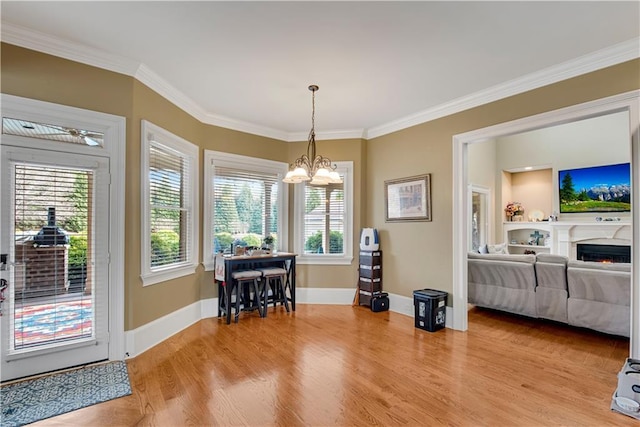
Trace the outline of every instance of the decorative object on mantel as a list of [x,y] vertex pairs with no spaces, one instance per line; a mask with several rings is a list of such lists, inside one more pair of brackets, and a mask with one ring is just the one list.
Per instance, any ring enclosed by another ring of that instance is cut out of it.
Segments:
[[332,164],[331,160],[325,157],[316,154],[315,133],[315,92],[320,88],[316,85],[311,85],[307,88],[312,92],[312,126],[308,138],[308,142],[307,153],[297,159],[290,165],[290,169],[283,180],[286,183],[298,183],[310,181],[310,185],[320,185],[339,184],[343,183],[342,179],[336,170],[336,165]]
[[596,217],[595,219],[597,222],[604,221],[610,222],[619,221],[622,219],[618,217],[610,217],[604,218],[600,217]]
[[524,208],[520,202],[510,202],[506,205],[505,209],[505,213],[508,221],[514,221],[518,220],[513,218],[516,216],[520,216],[521,218],[524,213]]
[[528,218],[530,222],[536,222],[543,221],[544,217],[544,213],[540,210],[534,209],[529,213]]

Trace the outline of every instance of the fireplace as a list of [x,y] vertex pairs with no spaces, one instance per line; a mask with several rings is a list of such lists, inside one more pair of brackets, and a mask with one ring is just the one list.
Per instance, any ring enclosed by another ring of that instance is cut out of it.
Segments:
[[577,254],[577,259],[584,261],[606,262],[617,263],[631,263],[631,247],[622,245],[581,244],[576,244]]

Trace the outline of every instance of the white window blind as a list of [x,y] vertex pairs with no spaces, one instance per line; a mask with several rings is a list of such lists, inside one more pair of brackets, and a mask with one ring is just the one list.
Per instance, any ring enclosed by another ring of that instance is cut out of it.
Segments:
[[296,184],[295,189],[296,193],[294,202],[295,222],[294,251],[299,255],[296,263],[303,264],[336,265],[350,265],[353,258],[353,162],[347,161],[337,161],[335,169],[343,180],[343,184],[332,184],[325,186],[313,186],[308,183]]
[[194,273],[198,262],[199,203],[198,164],[199,147],[151,123],[142,120],[142,195],[141,276],[145,286],[173,279]]
[[[304,254],[344,254],[344,225],[345,221],[344,196],[344,184],[332,184],[325,186],[312,186],[305,182],[305,205],[304,228]],[[344,176],[340,176],[344,181]]]
[[149,194],[151,235],[150,240],[150,261],[152,269],[187,261],[190,257],[190,246],[186,243],[191,231],[189,227],[191,223],[190,218],[191,213],[187,205],[185,190],[192,178],[189,174],[189,159],[182,155],[156,142],[152,142],[149,155]]
[[213,182],[213,231],[214,253],[221,251],[229,252],[232,243],[248,246],[261,247],[264,237],[270,235],[275,238],[274,244],[277,245],[278,235],[278,191],[280,179],[280,174],[273,172],[263,172],[219,166],[215,166]]

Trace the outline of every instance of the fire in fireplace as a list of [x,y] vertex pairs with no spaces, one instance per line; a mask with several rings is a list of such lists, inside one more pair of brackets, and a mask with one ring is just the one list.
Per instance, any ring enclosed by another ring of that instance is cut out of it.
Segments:
[[616,245],[584,244],[577,244],[577,259],[584,261],[606,262],[615,263],[631,263],[631,250],[630,246]]

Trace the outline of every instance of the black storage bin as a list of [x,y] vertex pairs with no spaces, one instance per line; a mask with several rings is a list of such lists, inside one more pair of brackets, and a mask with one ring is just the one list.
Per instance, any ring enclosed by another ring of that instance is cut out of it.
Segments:
[[421,329],[431,332],[444,328],[446,317],[446,303],[448,292],[430,289],[423,289],[413,291],[414,299],[414,311],[415,327]]

